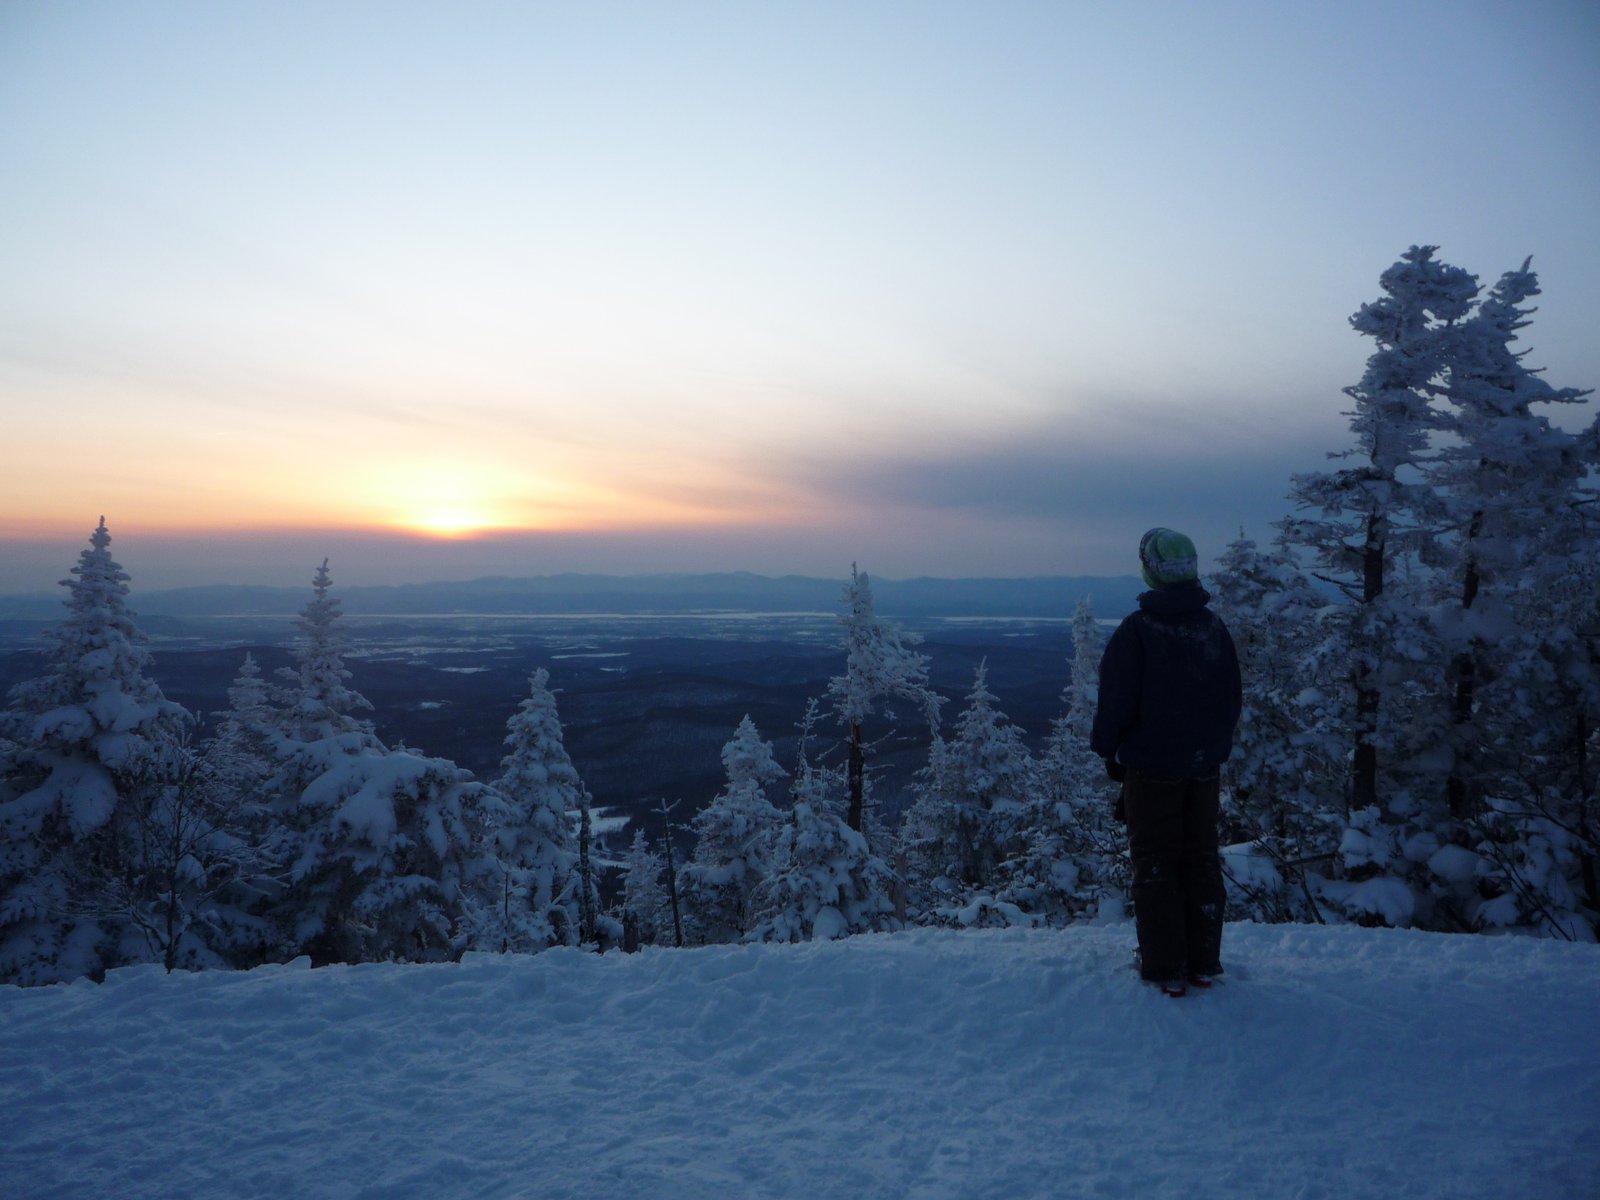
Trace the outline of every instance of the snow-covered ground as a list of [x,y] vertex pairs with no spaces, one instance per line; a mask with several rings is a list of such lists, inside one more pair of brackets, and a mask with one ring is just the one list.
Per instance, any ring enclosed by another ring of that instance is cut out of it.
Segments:
[[474,955],[461,965],[303,968],[166,976],[156,967],[115,971],[105,984],[0,990],[0,1197],[129,1197],[1179,1197],[1590,1198],[1600,1195],[1600,948],[1543,941],[1329,928],[1229,926],[1225,986],[1175,1002],[1141,986],[1130,968],[1131,927],[1122,925],[1051,931],[915,932],[818,944],[507,958]]

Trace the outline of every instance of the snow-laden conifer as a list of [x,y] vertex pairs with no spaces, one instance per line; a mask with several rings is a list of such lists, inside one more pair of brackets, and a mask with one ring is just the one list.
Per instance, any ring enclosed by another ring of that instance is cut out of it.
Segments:
[[988,687],[985,663],[977,668],[973,686],[950,740],[936,739],[916,788],[916,799],[907,814],[902,833],[911,911],[925,920],[972,924],[1032,922],[1015,904],[995,899],[1011,883],[1010,862],[1023,848],[1022,834],[1035,781],[1035,766],[1019,732],[999,709]]
[[247,651],[228,690],[229,708],[219,715],[224,729],[231,724],[260,735],[271,728],[271,691],[252,653]]
[[1105,635],[1094,613],[1090,598],[1086,595],[1081,597],[1074,610],[1071,627],[1073,654],[1070,666],[1069,684],[1064,699],[1068,707],[1064,718],[1069,729],[1086,745],[1091,731],[1098,696],[1100,664],[1104,654]]
[[1441,623],[1450,658],[1448,679],[1452,753],[1448,792],[1451,826],[1430,863],[1438,867],[1434,886],[1460,925],[1525,925],[1592,936],[1600,892],[1581,860],[1600,854],[1600,822],[1578,781],[1593,682],[1581,636],[1586,607],[1567,598],[1594,592],[1595,490],[1585,479],[1600,461],[1600,421],[1575,434],[1556,426],[1535,406],[1575,404],[1591,393],[1549,385],[1514,346],[1535,310],[1526,303],[1539,293],[1537,277],[1528,263],[1503,275],[1472,317],[1451,331],[1448,378],[1441,392],[1450,439],[1430,465],[1430,476],[1446,504]]
[[845,673],[830,680],[829,695],[849,738],[847,824],[855,831],[865,830],[866,765],[865,722],[880,700],[899,698],[920,708],[931,730],[937,732],[941,700],[928,684],[928,657],[912,649],[921,639],[876,614],[869,578],[852,564],[852,578],[843,593],[846,664]]
[[1334,457],[1355,459],[1357,464],[1337,471],[1295,475],[1290,494],[1301,514],[1280,525],[1290,545],[1308,549],[1323,578],[1337,588],[1347,602],[1321,623],[1325,639],[1312,653],[1322,662],[1342,664],[1346,675],[1335,701],[1348,734],[1350,828],[1340,848],[1348,878],[1324,892],[1333,904],[1359,919],[1397,924],[1426,923],[1433,917],[1428,892],[1417,866],[1440,820],[1436,799],[1448,770],[1447,731],[1436,706],[1428,702],[1428,681],[1441,654],[1426,598],[1428,580],[1425,559],[1442,512],[1437,494],[1419,472],[1442,418],[1430,403],[1447,367],[1450,331],[1470,310],[1479,289],[1475,276],[1434,259],[1435,246],[1413,247],[1380,277],[1384,295],[1351,317],[1352,328],[1377,342],[1360,381],[1345,390],[1355,404],[1349,415],[1356,446]]
[[1075,607],[1072,625],[1073,656],[1070,662],[1069,681],[1062,697],[1067,712],[1053,723],[1038,764],[1038,784],[1030,795],[1020,849],[1013,856],[1007,893],[1022,907],[1055,924],[1114,907],[1119,912],[1127,883],[1122,846],[1125,837],[1112,818],[1118,786],[1107,779],[1101,761],[1088,745],[1098,695],[1099,669],[1106,639],[1086,596]]
[[256,966],[273,937],[270,922],[260,912],[265,899],[275,894],[284,845],[262,824],[260,803],[241,783],[245,777],[229,749],[217,740],[198,747],[184,736],[166,741],[130,775],[125,820],[136,869],[102,872],[80,881],[75,904],[84,911],[113,915],[138,933],[148,961],[160,962],[167,970]]
[[785,776],[768,745],[747,714],[721,753],[727,782],[716,798],[696,815],[691,824],[697,839],[692,859],[680,870],[677,885],[685,919],[699,943],[739,941],[753,926],[755,895],[771,863],[773,836],[782,818],[766,797],[765,786]]
[[840,772],[818,767],[810,761],[808,747],[815,716],[814,702],[803,721],[798,763],[791,788],[791,811],[775,833],[770,866],[756,894],[757,925],[750,936],[757,940],[793,942],[815,939],[824,940],[894,927],[893,871],[872,852],[864,835],[850,828],[844,817],[847,783]]
[[232,779],[232,786],[241,793],[246,801],[263,805],[268,801],[267,788],[275,768],[282,722],[272,700],[273,692],[251,653],[247,652],[228,691],[229,708],[213,715],[217,723],[209,754]]
[[[1522,650],[1497,679],[1483,681],[1479,703],[1506,718],[1490,726],[1490,749],[1478,759],[1487,771],[1481,810],[1473,819],[1476,893],[1483,899],[1473,915],[1477,927],[1522,929],[1573,940],[1591,941],[1600,935],[1600,566],[1589,553],[1562,560],[1542,560],[1525,583],[1528,605],[1540,609],[1539,620],[1524,619],[1518,637]],[[1600,541],[1599,528],[1588,535],[1591,545]]]
[[67,581],[66,620],[48,635],[45,674],[13,688],[2,726],[11,747],[0,797],[0,981],[43,983],[95,973],[109,966],[148,960],[151,952],[121,905],[103,894],[108,880],[143,877],[145,866],[132,799],[134,783],[169,746],[182,740],[192,718],[148,677],[149,654],[126,603],[129,577],[110,554],[111,537],[102,518]]
[[499,878],[481,847],[484,827],[492,820],[499,798],[450,761],[385,747],[367,721],[354,715],[372,705],[348,684],[350,674],[342,661],[338,602],[329,594],[331,580],[325,560],[313,580],[313,597],[300,617],[301,635],[281,698],[282,727],[277,740],[278,771],[272,782],[274,819],[291,852],[284,875],[285,888],[273,903],[281,954],[308,954],[318,962],[436,959],[453,956],[465,943],[464,916],[489,877]]
[[506,804],[493,832],[493,846],[504,872],[492,930],[485,929],[480,938],[482,948],[502,948],[526,952],[561,944],[576,944],[580,931],[580,900],[576,875],[579,854],[572,820],[582,805],[583,783],[567,752],[555,696],[549,685],[549,672],[541,667],[531,675],[529,693],[507,723],[506,750],[494,788]]
[[1287,520],[1283,527],[1294,544],[1306,547],[1353,605],[1337,633],[1350,664],[1351,804],[1356,809],[1372,807],[1380,803],[1379,750],[1399,726],[1393,719],[1405,660],[1422,661],[1428,656],[1426,621],[1419,616],[1415,597],[1406,595],[1393,574],[1396,556],[1422,543],[1439,514],[1432,492],[1414,473],[1440,420],[1429,401],[1446,362],[1445,332],[1469,311],[1479,288],[1475,276],[1434,259],[1435,246],[1413,246],[1379,278],[1385,294],[1350,317],[1353,329],[1378,343],[1359,382],[1345,390],[1355,407],[1348,413],[1356,447],[1330,457],[1355,459],[1356,464],[1336,471],[1295,475],[1290,496],[1303,515]]
[[1446,499],[1448,531],[1446,568],[1453,602],[1446,607],[1444,625],[1451,661],[1454,760],[1449,781],[1452,815],[1461,820],[1474,815],[1486,764],[1479,761],[1486,735],[1476,692],[1481,681],[1502,674],[1506,661],[1520,651],[1512,602],[1522,577],[1537,561],[1582,552],[1582,521],[1575,504],[1593,455],[1583,438],[1554,426],[1534,405],[1576,403],[1589,394],[1574,388],[1556,389],[1525,365],[1513,345],[1534,311],[1523,304],[1539,292],[1537,277],[1526,260],[1519,270],[1505,273],[1471,318],[1450,331],[1445,426],[1453,439],[1429,463],[1429,477]]
[[332,581],[327,558],[323,560],[313,577],[313,594],[297,620],[300,636],[294,650],[294,667],[281,669],[279,675],[286,685],[282,693],[285,704],[284,718],[289,735],[302,742],[341,736],[352,747],[361,745],[366,738],[374,741],[371,722],[355,714],[372,711],[371,703],[348,684],[352,677],[343,660],[344,640],[340,624],[340,601],[331,595]]
[[621,920],[625,931],[625,943],[642,946],[659,944],[670,933],[672,921],[664,878],[664,863],[661,855],[654,850],[643,829],[636,829],[624,865],[620,906]]
[[1264,551],[1243,534],[1225,548],[1212,581],[1213,608],[1228,626],[1238,652],[1245,702],[1225,773],[1224,813],[1233,844],[1223,859],[1235,914],[1258,920],[1314,920],[1318,912],[1308,878],[1329,870],[1343,825],[1344,761],[1348,748],[1344,705],[1336,700],[1345,686],[1345,663],[1326,660],[1321,622],[1332,600],[1318,591],[1281,544]]
[[[79,832],[103,825],[114,807],[114,773],[137,765],[161,740],[190,721],[189,713],[167,699],[147,673],[151,657],[126,605],[129,577],[110,555],[111,538],[103,517],[64,585],[68,590],[68,618],[47,636],[46,674],[13,689],[7,714],[8,735],[26,751],[28,764],[47,773],[40,790],[28,803],[58,805],[65,821]],[[59,769],[67,777],[54,782],[48,777]],[[89,782],[89,774],[102,781],[99,787]]]

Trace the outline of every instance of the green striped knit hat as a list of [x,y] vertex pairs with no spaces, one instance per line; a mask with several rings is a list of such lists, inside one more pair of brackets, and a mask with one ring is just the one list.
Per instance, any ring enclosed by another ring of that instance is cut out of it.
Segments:
[[1161,589],[1188,582],[1198,582],[1197,554],[1194,544],[1188,536],[1165,527],[1156,527],[1143,534],[1139,548],[1143,580],[1151,589]]

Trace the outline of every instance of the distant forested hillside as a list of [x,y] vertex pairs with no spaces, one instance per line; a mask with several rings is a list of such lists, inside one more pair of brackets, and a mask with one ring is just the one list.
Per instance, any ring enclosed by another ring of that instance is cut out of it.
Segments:
[[[670,613],[709,611],[772,612],[834,612],[839,604],[840,580],[792,576],[776,578],[740,572],[716,574],[664,574],[621,576],[574,574],[340,589],[346,611],[353,615],[452,613]],[[873,579],[880,610],[890,616],[969,616],[1068,617],[1080,598],[1089,597],[1097,611],[1110,615],[1129,609],[1142,586],[1135,577],[1054,576],[1016,579]],[[285,581],[285,587],[211,586],[139,593],[137,607],[142,617],[224,616],[297,613],[305,601],[302,580]],[[18,596],[0,596],[0,619],[53,620],[61,616],[60,594]]]

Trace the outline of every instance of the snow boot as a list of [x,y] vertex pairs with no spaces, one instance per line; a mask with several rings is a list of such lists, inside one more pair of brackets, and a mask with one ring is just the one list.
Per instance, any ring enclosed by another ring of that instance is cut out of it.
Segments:
[[1141,982],[1160,989],[1164,995],[1174,998],[1181,998],[1187,994],[1187,984],[1185,978],[1181,975],[1165,978],[1152,978],[1145,975],[1143,971],[1141,951],[1135,948],[1133,966],[1140,974]]

